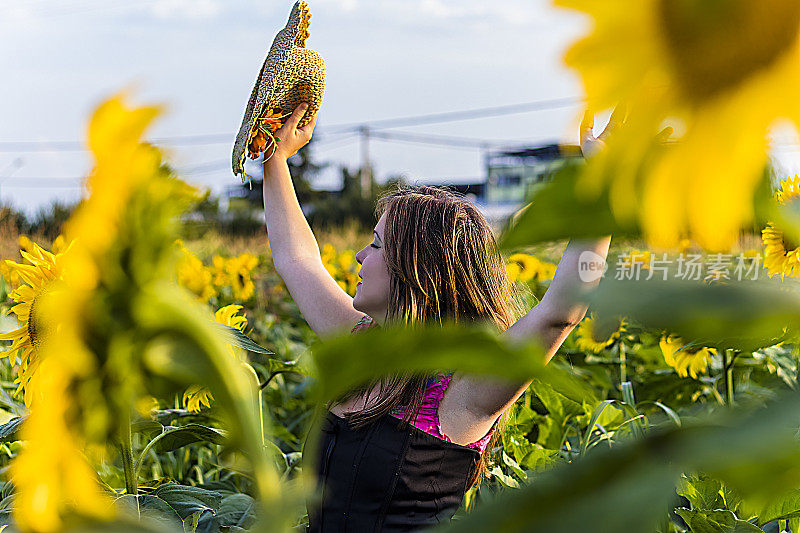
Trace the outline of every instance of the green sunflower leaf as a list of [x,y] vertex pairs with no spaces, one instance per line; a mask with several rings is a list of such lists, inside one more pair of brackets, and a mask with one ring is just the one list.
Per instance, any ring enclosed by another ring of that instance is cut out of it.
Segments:
[[251,352],[268,355],[274,355],[274,352],[268,350],[258,344],[238,329],[222,324],[214,322],[215,326],[223,331],[227,334],[225,340],[228,344],[237,346]]

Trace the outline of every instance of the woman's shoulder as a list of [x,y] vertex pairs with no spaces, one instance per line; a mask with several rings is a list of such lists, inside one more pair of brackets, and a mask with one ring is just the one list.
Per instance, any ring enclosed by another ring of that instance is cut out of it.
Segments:
[[351,331],[351,333],[355,333],[359,331],[366,330],[377,325],[371,317],[365,314],[354,326]]

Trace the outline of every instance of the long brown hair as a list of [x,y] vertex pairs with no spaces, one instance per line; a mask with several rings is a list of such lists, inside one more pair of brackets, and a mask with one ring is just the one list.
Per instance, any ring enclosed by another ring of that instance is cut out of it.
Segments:
[[[377,218],[386,213],[383,239],[385,260],[389,269],[390,283],[386,323],[417,325],[442,325],[446,321],[468,324],[480,321],[493,323],[499,331],[504,331],[525,312],[521,301],[513,289],[489,223],[473,204],[463,196],[446,188],[425,186],[400,186],[379,198],[375,212]],[[338,402],[365,396],[377,389],[376,401],[360,411],[348,413],[347,420],[355,427],[364,427],[400,406],[406,407],[401,425],[407,425],[417,416],[430,376],[426,374],[406,373],[377,380],[347,393]],[[471,487],[487,469],[490,452],[505,422],[504,416],[481,458],[480,464],[469,482]]]

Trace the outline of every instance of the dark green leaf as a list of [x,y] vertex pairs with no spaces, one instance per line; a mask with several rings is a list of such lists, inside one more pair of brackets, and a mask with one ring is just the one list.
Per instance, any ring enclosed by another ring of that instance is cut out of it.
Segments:
[[155,496],[145,494],[137,496],[130,494],[117,498],[116,503],[121,510],[133,518],[137,518],[147,525],[162,528],[167,531],[183,532],[183,522],[173,508],[168,505],[165,501]]
[[[156,522],[142,522],[132,519],[128,520],[121,518],[111,521],[105,521],[81,524],[80,526],[63,530],[66,533],[174,533],[184,533],[183,527],[179,530],[174,529],[170,526],[165,526]],[[7,530],[2,533],[16,533],[17,530]]]
[[224,433],[217,429],[197,424],[188,424],[188,425],[176,427],[167,427],[162,435],[158,437],[158,441],[154,444],[153,449],[158,452],[162,453],[176,450],[187,445],[199,442],[206,442],[214,444],[222,444],[226,443],[226,437]]
[[222,496],[219,492],[211,491],[196,487],[181,485],[173,483],[168,483],[160,486],[155,490],[151,494],[160,498],[170,505],[183,520],[195,513],[201,513],[205,511],[215,511],[220,505],[222,501]]
[[255,520],[255,502],[252,497],[241,493],[237,493],[225,497],[215,516],[212,516],[207,514],[201,517],[197,530],[198,533],[216,533],[220,527],[227,527],[231,528],[235,527],[248,528]]
[[169,425],[172,421],[188,418],[197,418],[202,416],[187,409],[166,409],[162,410],[157,410],[152,412],[153,419],[163,425]]
[[761,529],[754,525],[746,521],[739,519],[729,510],[700,510],[676,509],[676,511],[687,523],[690,527],[693,533],[763,533]]
[[0,442],[10,442],[18,440],[17,432],[19,428],[27,418],[27,416],[12,419],[4,424],[0,425]]
[[133,433],[142,433],[151,438],[163,432],[164,426],[160,423],[154,420],[137,420],[131,424],[131,429]]

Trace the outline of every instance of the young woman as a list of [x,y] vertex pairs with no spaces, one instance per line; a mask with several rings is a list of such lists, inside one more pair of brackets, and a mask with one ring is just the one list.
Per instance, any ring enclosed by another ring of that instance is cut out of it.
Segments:
[[[598,280],[583,282],[578,275],[579,255],[590,250],[599,262],[606,257],[610,238],[569,242],[543,300],[522,316],[512,290],[488,222],[470,202],[444,189],[429,187],[402,187],[379,200],[372,242],[357,253],[361,280],[352,298],[340,288],[323,266],[317,242],[299,207],[286,161],[310,140],[317,119],[302,128],[295,128],[306,108],[300,105],[276,136],[280,139],[274,155],[264,163],[264,197],[267,227],[274,265],[309,325],[322,338],[390,323],[399,324],[486,321],[494,324],[501,335],[516,342],[541,342],[549,360],[586,313],[586,304],[573,299],[574,290],[589,290]],[[316,457],[305,457],[316,469],[322,496],[320,504],[309,507],[309,531],[407,531],[425,528],[450,519],[485,463],[487,445],[502,414],[526,389],[531,381],[515,383],[459,372],[429,376],[401,375],[371,383],[331,404],[322,425],[323,439]],[[591,121],[582,126],[582,147],[586,153],[602,145],[602,139],[593,137]]]

